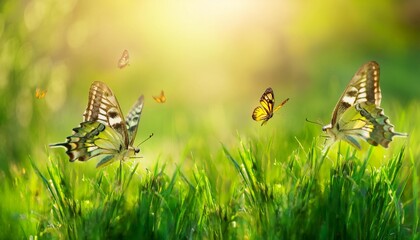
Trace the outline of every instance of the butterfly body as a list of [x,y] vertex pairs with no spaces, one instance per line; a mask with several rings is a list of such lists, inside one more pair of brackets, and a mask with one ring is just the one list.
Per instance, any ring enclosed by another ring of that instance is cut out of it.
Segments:
[[71,162],[78,161],[86,161],[95,158],[99,159],[97,167],[105,166],[115,161],[122,160],[126,160],[141,151],[133,146],[143,106],[143,96],[140,96],[125,120],[117,100],[110,88],[103,83],[97,81],[92,84],[90,89],[88,105],[83,115],[83,121],[80,126],[73,129],[73,135],[67,137],[67,142],[49,145],[53,147],[65,147]]
[[356,148],[362,149],[358,139],[362,138],[373,146],[382,145],[386,149],[394,136],[406,136],[406,134],[394,132],[394,127],[390,122],[388,117],[384,115],[384,111],[380,106],[382,96],[379,86],[379,66],[377,62],[372,61],[363,65],[356,73],[345,90],[333,111],[331,123],[321,128],[328,136],[326,147],[330,146],[335,142],[339,140],[344,140]]
[[261,106],[256,107],[253,112],[252,117],[255,121],[262,121],[261,126],[265,124],[269,119],[273,117],[274,112],[275,112],[283,106],[289,99],[289,98],[285,99],[280,105],[275,108],[274,107],[275,102],[274,93],[271,87],[270,87],[265,90],[265,91],[262,96],[261,95],[260,102]]

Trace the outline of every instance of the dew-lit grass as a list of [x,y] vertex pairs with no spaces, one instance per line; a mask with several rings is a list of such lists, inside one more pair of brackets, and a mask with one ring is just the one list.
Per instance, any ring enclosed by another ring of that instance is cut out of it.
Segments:
[[[417,7],[414,1],[397,2],[369,1],[349,2],[326,0],[320,2],[294,1],[269,2],[237,1],[222,3],[202,0],[163,4],[144,1],[119,2],[111,1],[101,3],[71,0],[59,3],[49,0],[7,1],[0,3],[0,239],[195,239],[419,239],[420,193],[419,165],[420,155],[418,76],[419,37]],[[139,143],[153,133],[154,137],[141,145],[140,158],[116,163],[98,170],[94,161],[70,163],[63,149],[48,149],[49,144],[63,141],[80,122],[86,106],[89,86],[94,81],[103,81],[112,88],[125,114],[141,93],[146,97],[135,144]],[[343,143],[335,143],[328,152],[322,152],[324,139],[319,125],[307,123],[305,119],[327,124],[337,100],[358,67],[373,59],[381,65],[382,107],[397,131],[409,133],[408,138],[394,138],[388,149],[373,147],[363,141],[360,152]],[[282,99],[291,98],[264,126],[252,120],[251,114],[266,87],[273,87],[277,105]],[[130,65],[120,69],[117,64],[124,48],[130,52]],[[163,105],[152,99],[163,89],[167,99]]]

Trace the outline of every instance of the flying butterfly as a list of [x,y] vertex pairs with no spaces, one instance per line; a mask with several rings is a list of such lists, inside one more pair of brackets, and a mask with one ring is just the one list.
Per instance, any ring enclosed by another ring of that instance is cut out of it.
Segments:
[[43,90],[39,88],[36,88],[35,95],[36,98],[38,99],[42,99],[46,96],[47,90]]
[[160,94],[160,96],[153,96],[153,99],[158,103],[164,103],[166,102],[166,98],[164,94],[164,93],[163,89]]
[[83,121],[80,126],[73,129],[73,134],[67,137],[67,141],[64,143],[51,144],[50,147],[63,147],[67,149],[66,153],[69,157],[71,162],[78,161],[86,161],[94,158],[99,160],[96,167],[102,167],[119,160],[125,160],[140,152],[139,148],[133,146],[141,114],[143,107],[144,99],[143,95],[140,96],[129,112],[125,120],[118,102],[114,94],[108,86],[102,82],[96,81],[90,86],[88,105],[83,115]]
[[124,50],[122,54],[122,55],[118,61],[118,68],[122,69],[123,68],[127,66],[129,66],[129,55],[128,50]]
[[275,102],[274,93],[271,87],[270,87],[265,90],[265,91],[262,96],[261,95],[260,102],[261,106],[256,107],[253,112],[252,117],[255,121],[262,121],[262,122],[261,126],[265,124],[270,118],[272,118],[273,114],[283,106],[289,99],[289,98],[285,99],[280,105],[275,108],[274,107]]
[[326,133],[328,138],[325,146],[328,147],[338,140],[343,140],[358,149],[362,149],[358,139],[360,138],[365,140],[370,144],[374,146],[381,145],[386,149],[394,136],[408,136],[404,133],[394,132],[394,127],[390,122],[388,117],[384,115],[384,111],[380,106],[382,96],[379,84],[380,71],[378,62],[370,61],[362,66],[353,77],[333,110],[331,123],[321,128]]

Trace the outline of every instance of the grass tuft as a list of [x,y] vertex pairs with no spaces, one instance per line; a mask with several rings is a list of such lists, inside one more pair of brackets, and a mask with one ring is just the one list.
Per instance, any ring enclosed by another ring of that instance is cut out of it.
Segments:
[[[223,167],[212,164],[199,164],[211,160],[211,155],[195,155],[200,159],[189,171],[179,166],[168,176],[165,164],[156,163],[152,169],[140,173],[138,163],[119,163],[92,174],[76,172],[76,168],[68,168],[68,162],[55,158],[50,158],[45,170],[41,170],[31,159],[32,167],[47,193],[46,204],[39,205],[36,215],[31,215],[36,221],[36,230],[22,224],[23,235],[44,238],[77,239],[83,238],[104,239],[162,238],[166,239],[195,238],[218,239],[223,238],[276,239],[334,239],[338,238],[355,239],[416,239],[418,235],[418,177],[413,156],[410,165],[405,165],[405,147],[401,148],[396,154],[385,161],[373,153],[375,148],[371,147],[367,152],[363,153],[339,146],[336,150],[323,152],[316,147],[316,139],[307,150],[301,146],[290,154],[279,151],[271,138],[261,141],[240,142],[238,148],[228,149],[223,143],[220,150],[225,161],[220,163]],[[384,161],[383,165],[374,167],[370,162]],[[412,192],[405,191],[409,185]]]

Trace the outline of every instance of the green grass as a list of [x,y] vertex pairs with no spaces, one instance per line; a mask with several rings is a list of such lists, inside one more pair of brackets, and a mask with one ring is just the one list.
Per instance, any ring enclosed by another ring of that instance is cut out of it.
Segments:
[[[198,14],[189,14],[160,5],[150,8],[142,2],[137,5],[103,3],[99,12],[96,4],[73,0],[71,4],[51,4],[47,1],[2,1],[0,7],[0,239],[292,239],[420,239],[420,189],[419,166],[420,155],[418,77],[419,35],[412,18],[401,19],[401,4],[389,2],[379,8],[376,2],[353,3],[343,8],[341,4],[324,9],[326,4],[318,4],[322,14],[312,8],[300,8],[296,17],[285,20],[275,8],[256,8],[244,15],[243,24],[237,14],[215,14],[207,19]],[[156,136],[142,146],[141,161],[130,160],[97,170],[93,161],[70,163],[63,150],[51,151],[45,148],[49,143],[63,140],[79,122],[87,100],[89,84],[96,79],[107,82],[118,97],[124,112],[140,94],[145,94],[146,101],[137,138],[138,143],[152,132]],[[363,151],[356,151],[344,143],[337,143],[326,153],[321,152],[320,128],[305,123],[304,118],[327,121],[338,98],[358,66],[369,60],[377,60],[381,65],[382,105],[398,131],[410,133],[407,139],[396,138],[387,149],[363,145]],[[250,115],[264,89],[270,86],[275,90],[278,101],[289,96],[291,100],[263,127],[252,121]],[[125,70],[116,69],[116,58],[123,48],[129,48],[133,59],[131,66]],[[169,100],[164,104],[154,104],[152,99],[163,88]],[[37,87],[48,90],[45,99],[35,99],[34,92]],[[345,10],[344,18],[337,18],[337,7]],[[176,26],[178,15],[185,26]],[[229,16],[233,23],[218,18],[223,16]],[[198,31],[190,32],[196,28],[188,24],[196,22]],[[204,7],[206,14],[216,10]],[[203,20],[197,21],[190,17],[196,15]],[[79,47],[72,44],[80,37]],[[268,12],[274,20],[264,17]],[[208,33],[206,26],[213,26]]]
[[415,159],[402,148],[386,159],[379,159],[385,163],[378,167],[372,166],[371,162],[377,160],[374,152],[377,148],[371,147],[365,152],[356,151],[344,144],[324,154],[316,146],[315,141],[310,147],[300,147],[291,153],[275,146],[275,138],[239,140],[238,147],[229,148],[221,144],[219,152],[213,155],[192,148],[188,151],[198,153],[193,157],[197,161],[190,169],[181,164],[170,172],[165,164],[157,162],[152,169],[143,171],[138,163],[129,161],[121,164],[116,163],[95,173],[82,171],[83,163],[79,165],[70,163],[56,155],[50,155],[45,168],[38,167],[36,162],[31,160],[32,168],[24,171],[16,167],[11,170],[15,181],[5,181],[0,190],[12,207],[7,208],[7,203],[2,205],[1,223],[3,229],[1,238],[25,238],[36,237],[42,239],[114,239],[150,238],[177,239],[182,238],[285,239],[418,239],[418,177],[415,168]]

